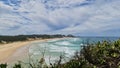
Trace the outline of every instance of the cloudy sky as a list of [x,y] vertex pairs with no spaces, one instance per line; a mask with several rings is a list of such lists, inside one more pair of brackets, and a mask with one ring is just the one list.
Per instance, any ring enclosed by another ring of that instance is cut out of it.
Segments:
[[9,35],[28,34],[70,34],[84,36],[120,36],[120,0],[0,0],[0,35]]

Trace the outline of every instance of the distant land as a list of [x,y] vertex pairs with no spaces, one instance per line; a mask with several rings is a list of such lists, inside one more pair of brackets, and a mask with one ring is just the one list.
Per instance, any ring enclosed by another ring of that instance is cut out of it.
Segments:
[[55,34],[57,35],[46,35],[48,34],[40,35],[35,34],[33,35],[17,35],[13,36],[3,35],[0,36],[0,43],[3,44],[17,41],[25,41],[29,40],[29,41],[33,40],[46,39],[53,38],[57,38],[70,37],[76,37],[72,35],[71,34],[67,35]]

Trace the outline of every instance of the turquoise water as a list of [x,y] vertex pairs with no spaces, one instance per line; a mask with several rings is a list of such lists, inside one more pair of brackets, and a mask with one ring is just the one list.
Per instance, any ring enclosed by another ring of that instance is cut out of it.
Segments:
[[65,59],[64,62],[65,60],[65,62],[73,56],[75,52],[81,50],[82,47],[81,47],[83,44],[92,43],[99,41],[106,40],[111,41],[116,40],[119,38],[117,37],[79,37],[81,38],[77,37],[79,38],[68,38],[57,40],[51,40],[47,42],[39,42],[31,44],[31,48],[30,46],[29,52],[32,58],[37,59],[35,60],[39,60],[42,56],[43,58],[43,54],[44,52],[44,56],[47,63],[51,62],[55,62],[55,60],[57,60],[61,54],[62,55],[63,55]]
[[67,61],[72,55],[73,57],[73,54],[77,51],[81,49],[81,47],[80,47],[82,44],[82,39],[78,38],[65,38],[67,39],[53,40],[46,42],[41,43],[43,42],[38,43],[40,42],[36,43],[33,43],[30,48],[29,51],[30,55],[31,53],[33,58],[37,58],[39,60],[42,56],[43,58],[43,52],[45,55],[44,54],[46,61],[47,62],[49,63],[49,58],[51,62],[53,62],[58,59],[60,55],[63,55],[66,60]]

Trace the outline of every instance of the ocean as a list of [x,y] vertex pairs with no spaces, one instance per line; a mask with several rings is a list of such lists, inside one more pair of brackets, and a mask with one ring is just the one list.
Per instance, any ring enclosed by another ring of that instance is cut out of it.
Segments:
[[56,62],[56,60],[58,60],[60,55],[62,55],[64,58],[64,62],[68,61],[74,54],[76,51],[80,51],[82,47],[84,44],[93,43],[100,41],[102,42],[103,40],[112,41],[119,39],[119,37],[78,37],[74,38],[67,38],[56,40],[56,39],[45,42],[41,42],[33,43],[30,45],[29,52],[31,58],[38,61],[40,60],[40,58],[44,57],[46,61],[47,65],[48,64],[52,62]]

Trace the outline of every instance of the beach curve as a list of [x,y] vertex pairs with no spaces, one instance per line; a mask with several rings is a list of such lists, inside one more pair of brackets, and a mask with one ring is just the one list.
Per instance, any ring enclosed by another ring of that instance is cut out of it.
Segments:
[[28,55],[30,45],[29,47],[29,44],[40,42],[46,42],[51,40],[55,40],[66,39],[64,38],[52,38],[50,39],[41,39],[29,41],[22,41],[16,42],[5,44],[0,44],[0,63],[8,63],[8,64],[14,61],[17,61],[21,59],[19,58],[24,58],[22,57]]

